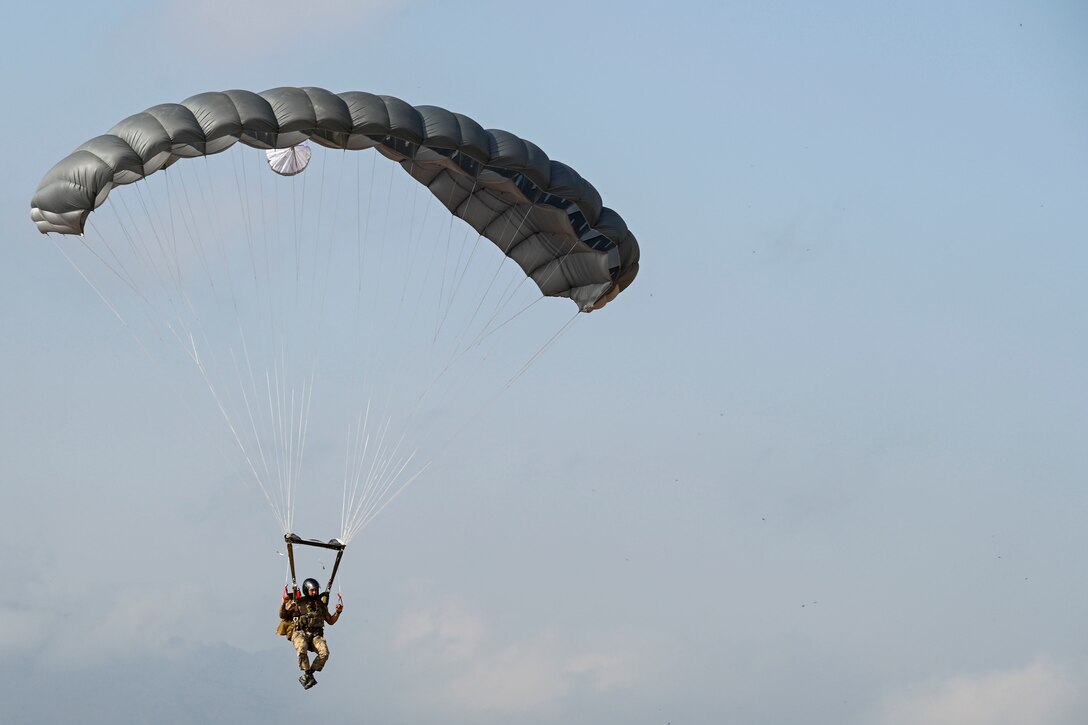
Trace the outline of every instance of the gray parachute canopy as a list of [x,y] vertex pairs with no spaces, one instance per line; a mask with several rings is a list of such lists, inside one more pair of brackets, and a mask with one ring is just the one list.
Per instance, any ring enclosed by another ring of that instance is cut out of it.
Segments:
[[638,272],[639,246],[619,214],[603,205],[599,192],[570,167],[550,159],[539,147],[504,130],[485,130],[473,119],[435,106],[412,106],[397,98],[360,92],[333,93],[319,88],[282,87],[258,93],[239,90],[198,94],[178,104],[160,104],[120,121],[109,132],[85,142],[45,174],[31,202],[31,217],[42,233],[82,234],[89,213],[103,203],[113,186],[132,183],[182,159],[221,152],[237,142],[260,149],[288,148],[308,139],[328,148],[358,150],[372,147],[397,162],[457,216],[463,219],[515,261],[546,295],[572,298],[583,312],[601,308],[632,282]]

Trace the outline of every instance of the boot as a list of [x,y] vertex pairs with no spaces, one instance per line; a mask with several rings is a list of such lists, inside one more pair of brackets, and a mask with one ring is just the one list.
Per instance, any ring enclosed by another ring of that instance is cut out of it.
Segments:
[[308,690],[318,683],[314,677],[312,671],[308,670],[305,674],[305,682],[303,682],[303,687]]

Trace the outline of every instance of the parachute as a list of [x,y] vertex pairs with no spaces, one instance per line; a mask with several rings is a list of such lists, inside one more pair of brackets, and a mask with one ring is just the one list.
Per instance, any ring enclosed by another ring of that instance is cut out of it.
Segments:
[[[485,128],[466,116],[434,106],[414,106],[391,96],[285,87],[258,93],[239,90],[198,94],[178,104],[155,105],[81,145],[46,173],[31,201],[31,218],[42,233],[59,233],[58,248],[146,349],[164,341],[193,362],[227,425],[238,453],[239,476],[257,484],[285,533],[290,535],[297,486],[303,478],[324,478],[324,470],[306,473],[316,409],[335,412],[340,426],[320,426],[321,459],[332,460],[328,440],[341,435],[344,484],[340,541],[345,543],[428,466],[438,448],[459,432],[480,398],[465,403],[471,374],[488,381],[498,395],[570,325],[531,329],[533,355],[512,364],[499,338],[520,338],[542,297],[570,298],[580,314],[603,308],[632,283],[639,269],[639,246],[623,220],[575,170],[510,132]],[[379,175],[378,155],[400,166],[415,183],[395,196],[396,178]],[[420,442],[416,433],[433,423],[439,444]],[[497,260],[481,249],[480,238],[501,252]],[[432,201],[420,200],[414,189],[427,189]],[[369,149],[370,169],[359,160]]]

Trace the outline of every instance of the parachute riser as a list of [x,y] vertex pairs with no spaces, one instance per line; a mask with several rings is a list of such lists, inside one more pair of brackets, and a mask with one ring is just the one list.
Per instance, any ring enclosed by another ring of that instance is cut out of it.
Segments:
[[293,547],[295,544],[328,549],[337,551],[335,562],[325,592],[329,592],[335,579],[346,544],[338,539],[334,539],[327,542],[311,539],[304,539],[292,533],[287,533],[284,537],[287,547],[290,570],[291,584],[294,596],[299,598],[300,594],[297,584]]
[[344,549],[343,547],[338,550],[337,554],[329,580],[327,584],[326,591],[331,593],[332,584],[335,579],[340,562],[343,554]]
[[287,544],[287,549],[289,562],[292,593],[297,599],[299,591],[297,585],[293,547],[293,543],[288,535],[285,535],[285,540]]

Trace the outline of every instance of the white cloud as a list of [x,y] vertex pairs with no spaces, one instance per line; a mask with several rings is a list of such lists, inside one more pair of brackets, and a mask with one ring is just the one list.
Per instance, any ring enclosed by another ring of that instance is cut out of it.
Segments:
[[903,691],[887,697],[879,704],[875,721],[881,725],[1022,725],[1027,722],[1036,725],[1078,725],[1088,721],[1088,672],[1061,667],[1047,660],[1039,660],[1021,669],[960,676]]
[[411,655],[411,661],[426,674],[419,679],[427,682],[426,691],[418,694],[429,706],[439,710],[485,713],[526,713],[556,705],[579,692],[590,691],[598,694],[634,687],[645,681],[651,660],[634,641],[580,641],[554,633],[530,632],[505,642],[462,603],[448,601],[440,604],[408,612],[400,617],[393,634],[393,648]]
[[0,653],[14,652],[19,653],[27,653],[37,646],[48,626],[50,617],[45,611],[35,610],[20,606],[5,605],[0,607],[0,620],[3,624],[0,628]]
[[440,696],[448,705],[466,710],[489,711],[524,712],[541,708],[560,700],[570,693],[573,683],[564,666],[564,657],[541,642],[510,645],[500,650],[482,653],[466,664],[466,668],[450,677],[440,691]]
[[639,665],[629,657],[614,653],[598,653],[579,654],[568,661],[567,668],[572,675],[586,678],[596,692],[603,692],[635,685],[639,679]]
[[428,608],[412,611],[401,616],[396,625],[393,637],[393,647],[400,649],[427,642],[434,649],[448,658],[458,660],[471,656],[478,646],[483,635],[483,625],[479,618],[469,612],[461,603],[448,601]]
[[104,658],[128,660],[191,649],[207,638],[200,636],[203,631],[213,631],[213,639],[222,634],[210,619],[214,619],[220,607],[202,600],[198,590],[187,588],[182,590],[127,591],[110,598],[93,598],[71,604],[84,613],[77,620],[53,618],[49,623],[47,636],[43,633],[43,657],[47,662],[64,667],[78,667],[99,662]]

